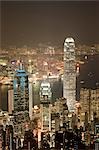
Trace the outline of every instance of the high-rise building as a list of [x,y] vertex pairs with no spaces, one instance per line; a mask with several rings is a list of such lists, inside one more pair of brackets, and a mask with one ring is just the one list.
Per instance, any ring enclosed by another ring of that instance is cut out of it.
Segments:
[[74,39],[72,38],[67,38],[66,40],[65,38],[64,47],[64,74],[63,89],[63,97],[67,99],[67,102],[68,108],[70,112],[74,111],[74,107],[76,98],[76,74],[75,59],[75,46]]
[[3,147],[3,125],[0,124],[0,149],[4,148]]
[[51,129],[51,112],[50,105],[52,93],[51,90],[50,83],[46,81],[44,81],[41,83],[40,90],[40,102],[41,116],[41,129],[42,133],[44,131],[50,131]]
[[28,71],[31,75],[32,73],[33,70],[32,69],[32,63],[31,59],[29,59],[28,64]]
[[28,80],[28,76],[25,70],[24,70],[22,65],[21,64],[19,70],[16,70],[16,73],[14,77],[14,109],[15,123],[17,127],[16,128],[18,131],[15,132],[22,132],[22,128],[24,128],[24,125],[22,124],[26,123],[24,122],[28,120],[29,114],[29,95]]
[[14,97],[13,93],[13,89],[9,89],[8,92],[8,110],[9,114],[12,114],[13,109],[14,111],[13,102],[14,98],[13,95]]
[[30,120],[34,119],[32,117],[33,111],[32,113],[33,109],[32,110],[33,106],[33,82],[31,81],[29,81],[29,114]]
[[80,98],[81,110],[81,114],[83,114],[84,115],[83,119],[85,116],[85,113],[89,114],[88,115],[88,120],[89,122],[93,120],[94,120],[94,114],[96,114],[96,117],[99,121],[99,88],[95,89],[81,88],[80,93]]
[[6,125],[5,132],[5,143],[6,147],[4,146],[5,149],[7,149],[7,148],[11,150],[13,150],[14,146],[13,148],[13,126],[11,125]]

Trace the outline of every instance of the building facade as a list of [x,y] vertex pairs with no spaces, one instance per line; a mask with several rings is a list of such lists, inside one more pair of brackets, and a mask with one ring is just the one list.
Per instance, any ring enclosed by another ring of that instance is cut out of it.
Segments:
[[46,131],[44,132],[49,131],[51,130],[51,111],[50,107],[51,97],[52,95],[51,90],[50,83],[46,81],[44,81],[41,83],[40,90],[40,102],[41,116],[41,132],[42,132]]
[[29,81],[29,114],[30,120],[34,119],[32,118],[33,110],[33,85],[32,81]]
[[99,89],[93,89],[81,88],[80,93],[80,100],[81,110],[81,114],[84,114],[84,119],[82,117],[82,120],[86,120],[85,119],[85,115],[87,112],[88,119],[87,117],[88,122],[90,122],[94,120],[95,118],[93,117],[96,117],[99,121]]
[[14,96],[13,89],[9,89],[8,92],[8,110],[9,114],[12,114],[12,112],[14,109],[13,103],[14,101]]
[[64,47],[64,72],[63,87],[63,97],[67,99],[67,102],[68,108],[70,112],[74,111],[74,107],[76,98],[76,69],[75,65],[76,67],[75,62],[75,46],[74,39],[72,38],[67,38],[66,40],[65,38]]
[[[16,131],[14,132],[22,132],[23,128],[24,125],[23,125],[29,118],[29,95],[28,80],[28,76],[25,70],[24,70],[21,66],[19,70],[16,70],[16,73],[14,77],[14,85],[13,83],[14,87],[14,111],[15,121]],[[20,123],[20,127],[19,125]]]

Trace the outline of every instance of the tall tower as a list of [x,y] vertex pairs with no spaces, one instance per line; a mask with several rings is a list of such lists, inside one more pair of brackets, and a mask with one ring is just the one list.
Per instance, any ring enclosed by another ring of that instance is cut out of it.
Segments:
[[16,129],[17,129],[19,130],[15,132],[22,132],[23,128],[24,128],[24,124],[29,118],[29,95],[28,80],[28,76],[26,72],[23,68],[22,64],[21,63],[19,70],[16,70],[16,72],[14,78],[14,84],[13,82],[14,86],[14,109],[15,121]]
[[44,81],[41,83],[40,90],[40,102],[41,116],[41,131],[44,132],[52,130],[51,129],[51,114],[50,107],[51,97],[52,95],[51,90],[50,83],[46,81]]
[[31,75],[32,73],[32,63],[31,59],[29,59],[28,64],[28,71]]
[[30,79],[29,81],[29,114],[30,120],[32,120],[32,116],[33,112],[32,113],[33,108],[32,110],[33,106],[33,83]]
[[12,114],[13,108],[13,89],[9,89],[8,92],[8,110],[9,114]]
[[67,101],[68,108],[70,112],[74,111],[74,107],[76,98],[76,74],[75,59],[75,46],[74,39],[72,38],[66,38],[64,44],[64,76],[63,91],[63,95],[65,99],[66,97]]

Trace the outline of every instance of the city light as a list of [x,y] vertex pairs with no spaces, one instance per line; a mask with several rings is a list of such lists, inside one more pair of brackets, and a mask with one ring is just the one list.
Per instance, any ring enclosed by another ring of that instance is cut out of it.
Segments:
[[99,150],[99,68],[98,70],[99,62],[99,18],[99,1],[89,1],[85,2],[81,1],[78,2],[74,1],[31,1],[1,1],[0,5],[1,9],[1,29],[0,34],[2,35],[0,40],[0,150],[68,150]]

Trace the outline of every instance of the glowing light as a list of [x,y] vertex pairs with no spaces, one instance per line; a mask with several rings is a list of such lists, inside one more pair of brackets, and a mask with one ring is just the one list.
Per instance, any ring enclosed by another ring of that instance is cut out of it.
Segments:
[[20,60],[17,60],[18,65],[20,62]]
[[39,109],[39,108],[36,104],[34,107],[35,110]]
[[29,63],[31,63],[31,59],[29,59]]

